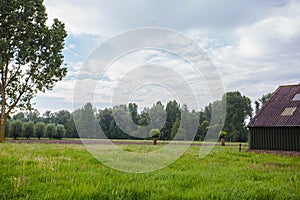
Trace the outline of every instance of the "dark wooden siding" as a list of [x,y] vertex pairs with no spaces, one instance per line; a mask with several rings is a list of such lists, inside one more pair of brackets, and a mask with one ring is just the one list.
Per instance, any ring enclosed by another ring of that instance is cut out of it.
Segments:
[[279,150],[296,151],[300,151],[300,127],[250,127],[250,135],[249,148],[251,149],[272,150]]

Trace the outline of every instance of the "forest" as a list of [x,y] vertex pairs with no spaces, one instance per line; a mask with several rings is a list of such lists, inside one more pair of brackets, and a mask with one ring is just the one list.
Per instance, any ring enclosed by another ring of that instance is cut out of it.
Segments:
[[[95,125],[86,122],[94,118],[97,120],[102,130],[108,139],[147,139],[149,135],[145,135],[139,138],[138,134],[133,132],[128,134],[119,127],[115,121],[113,113],[120,109],[130,113],[132,120],[137,126],[137,132],[150,123],[150,112],[153,110],[160,110],[166,114],[165,122],[161,130],[160,140],[171,140],[177,133],[184,130],[178,130],[180,125],[182,111],[189,113],[190,117],[198,117],[198,130],[193,140],[201,141],[205,138],[210,122],[213,106],[216,102],[211,103],[200,111],[190,110],[185,104],[180,105],[177,101],[173,100],[164,105],[159,101],[155,103],[150,107],[140,109],[136,103],[130,103],[127,105],[118,105],[112,108],[98,109],[94,108],[91,103],[87,103],[80,109],[75,110],[71,112],[67,110],[62,110],[55,112],[47,111],[41,115],[37,110],[26,112],[19,112],[9,118],[6,127],[6,137],[18,139],[19,138],[54,138],[58,139],[63,138],[79,138],[77,128],[85,130],[96,130]],[[246,142],[248,139],[248,132],[246,120],[252,118],[253,112],[250,98],[243,95],[238,91],[228,92],[223,96],[226,98],[226,116],[223,131],[226,132],[226,141],[237,142]],[[264,102],[265,103],[271,94],[267,94],[257,101],[254,101],[256,113]],[[93,134],[87,134],[87,138],[93,138]],[[165,119],[156,119],[160,121]],[[184,137],[178,137],[184,140]],[[86,136],[80,135],[81,138]]]

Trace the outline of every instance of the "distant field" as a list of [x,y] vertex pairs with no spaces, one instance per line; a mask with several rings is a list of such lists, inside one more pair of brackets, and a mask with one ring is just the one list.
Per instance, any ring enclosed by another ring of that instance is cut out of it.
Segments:
[[[245,147],[243,144],[243,152],[238,152],[237,146],[215,147],[211,153],[202,160],[198,156],[200,146],[191,146],[187,152],[178,160],[166,168],[155,172],[140,174],[130,174],[114,170],[100,163],[80,144],[51,144],[1,143],[0,148],[0,199],[130,199],[300,199],[300,157],[250,153],[245,151]],[[127,151],[142,152],[160,148],[149,145],[145,147],[141,144],[118,144]]]

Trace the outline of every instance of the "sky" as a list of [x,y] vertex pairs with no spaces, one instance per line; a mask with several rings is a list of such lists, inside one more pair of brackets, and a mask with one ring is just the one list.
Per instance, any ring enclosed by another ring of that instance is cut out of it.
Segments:
[[[98,47],[113,38],[128,31],[149,27],[153,27],[176,31],[191,39],[201,47],[210,59],[216,69],[225,91],[239,91],[253,101],[259,98],[264,94],[274,91],[279,85],[294,84],[300,83],[300,1],[272,0],[261,1],[221,0],[174,0],[170,1],[162,0],[112,0],[108,1],[100,0],[44,0],[49,19],[48,23],[51,24],[53,18],[58,18],[65,23],[68,34],[64,50],[65,62],[68,67],[68,74],[61,82],[57,83],[54,89],[43,94],[39,93],[33,101],[37,109],[42,113],[47,110],[55,111],[64,109],[73,110],[73,102],[74,93],[76,87],[84,85],[87,89],[95,87],[93,99],[96,106],[102,108],[114,105],[113,99],[116,89],[121,85],[132,89],[127,95],[124,103],[131,102],[136,102],[140,107],[149,106],[155,101],[160,100],[164,103],[171,99],[176,99],[180,96],[188,97],[184,88],[175,91],[163,84],[154,84],[146,81],[149,79],[158,81],[168,77],[172,74],[180,76],[190,85],[197,100],[198,107],[191,107],[199,110],[212,100],[211,93],[217,93],[208,87],[206,77],[209,72],[196,73],[192,65],[176,54],[156,49],[141,49],[121,55],[113,60],[102,75],[98,76],[100,72],[94,71],[84,74],[91,77],[82,77],[82,70],[94,55],[100,56]],[[114,49],[126,48],[127,41],[121,41]],[[168,80],[179,88],[182,84],[171,78]],[[93,70],[100,70],[95,63]],[[96,81],[87,81],[99,77]],[[157,66],[162,66],[158,73]],[[129,41],[137,38],[131,37]]]

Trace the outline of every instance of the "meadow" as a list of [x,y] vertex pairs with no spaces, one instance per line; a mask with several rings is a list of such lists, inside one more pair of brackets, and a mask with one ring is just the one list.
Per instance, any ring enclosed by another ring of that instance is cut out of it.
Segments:
[[[203,158],[198,157],[200,146],[191,146],[186,153],[175,162],[164,169],[153,172],[138,174],[125,173],[109,168],[98,161],[80,144],[67,144],[11,143],[0,143],[0,199],[121,199],[264,199],[300,199],[300,157],[279,155],[262,154],[247,152],[244,144],[240,153],[237,146],[215,147],[210,154]],[[150,151],[159,146],[137,144],[119,144],[126,151]]]

